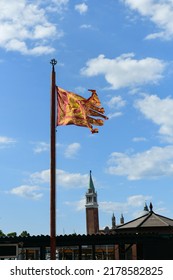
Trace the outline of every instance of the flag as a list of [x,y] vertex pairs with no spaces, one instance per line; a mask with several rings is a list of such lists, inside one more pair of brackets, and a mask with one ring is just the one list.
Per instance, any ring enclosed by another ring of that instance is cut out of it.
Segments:
[[[92,133],[98,133],[98,129],[97,128],[93,128],[93,124],[95,126],[101,126],[104,124],[103,119],[108,119],[104,114],[104,108],[101,107],[101,104],[97,94],[95,90],[88,90],[92,92],[92,95],[87,99],[83,97],[72,92],[70,92],[59,87],[56,87],[57,93],[57,104],[58,102],[57,110],[58,108],[57,117],[57,126],[64,125],[73,125],[87,127],[91,130]],[[99,117],[100,118],[95,118],[95,117]]]

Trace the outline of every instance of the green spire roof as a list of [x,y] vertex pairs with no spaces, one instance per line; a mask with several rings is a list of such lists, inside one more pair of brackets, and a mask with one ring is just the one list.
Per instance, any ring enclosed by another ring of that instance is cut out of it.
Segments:
[[92,192],[95,192],[94,184],[92,178],[91,171],[90,169],[90,173],[89,186],[89,190],[92,190]]

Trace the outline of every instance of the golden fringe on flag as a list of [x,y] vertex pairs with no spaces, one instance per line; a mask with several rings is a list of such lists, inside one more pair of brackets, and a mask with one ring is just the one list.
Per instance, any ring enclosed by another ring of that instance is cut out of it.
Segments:
[[[56,87],[57,93],[57,104],[58,102],[57,110],[58,108],[57,117],[57,124],[58,126],[63,125],[73,125],[87,127],[91,130],[92,133],[98,133],[98,129],[97,128],[93,128],[93,125],[98,126],[102,126],[104,123],[102,119],[99,119],[102,118],[106,120],[108,119],[104,114],[104,108],[101,108],[101,104],[97,94],[95,90],[88,90],[92,92],[92,95],[87,99],[81,96],[63,89],[59,87]],[[101,118],[92,118],[94,117],[99,117]]]

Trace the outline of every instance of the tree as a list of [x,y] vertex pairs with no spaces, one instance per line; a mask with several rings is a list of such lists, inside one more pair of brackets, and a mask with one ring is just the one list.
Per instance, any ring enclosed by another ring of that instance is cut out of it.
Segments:
[[0,237],[4,237],[5,235],[1,229],[0,232]]
[[15,232],[10,232],[12,233],[8,233],[7,236],[10,237],[16,237],[17,235],[17,233]]
[[23,232],[19,235],[22,237],[29,237],[31,235],[26,231],[21,231]]

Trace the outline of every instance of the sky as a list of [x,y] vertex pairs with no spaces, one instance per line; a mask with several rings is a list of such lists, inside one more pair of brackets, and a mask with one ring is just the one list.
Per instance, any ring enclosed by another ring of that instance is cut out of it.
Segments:
[[0,228],[4,233],[28,231],[31,235],[50,234],[50,171],[50,103],[51,59],[56,58],[56,85],[87,98],[91,95],[88,89],[95,89],[105,110],[105,115],[109,117],[99,129],[99,134],[92,134],[88,128],[76,126],[58,126],[56,130],[57,192],[57,234],[86,234],[85,197],[89,182],[89,172],[92,171],[93,182],[98,195],[100,229],[110,225],[113,212],[118,225],[122,213],[126,222],[140,216],[145,204],[152,202],[154,212],[173,219],[173,51],[173,0],[167,0],[80,0],[8,0],[0,0],[0,160]]

